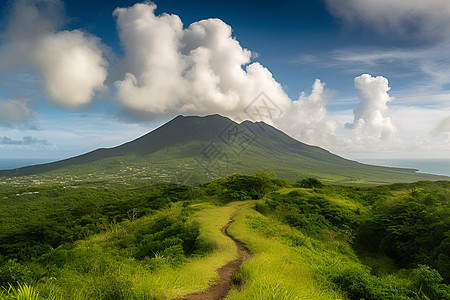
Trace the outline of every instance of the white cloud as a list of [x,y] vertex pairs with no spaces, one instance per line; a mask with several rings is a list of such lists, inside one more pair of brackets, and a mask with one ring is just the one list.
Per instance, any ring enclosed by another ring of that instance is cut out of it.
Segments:
[[57,0],[19,0],[14,2],[11,11],[6,29],[3,33],[4,41],[0,48],[0,73],[9,73],[24,68],[34,71],[42,76],[44,87],[47,93],[55,104],[67,108],[74,108],[90,102],[96,91],[101,90],[107,74],[107,63],[103,56],[102,48],[98,39],[76,30],[70,31],[57,31],[64,19],[64,11],[62,2]]
[[107,63],[102,56],[102,52],[98,39],[87,35],[77,30],[72,31],[64,31],[49,35],[44,36],[37,44],[33,57],[33,61],[39,70],[43,77],[44,84],[47,91],[54,103],[60,106],[68,108],[72,108],[81,106],[90,102],[96,92],[104,88],[103,84],[107,75],[106,69]]
[[55,32],[56,28],[62,24],[64,11],[62,2],[58,0],[17,0],[11,2],[11,11],[8,12],[8,16],[5,20],[6,28],[1,34],[3,42],[0,48],[0,72],[8,71],[11,69],[16,69],[18,65],[21,65],[29,63],[28,59],[33,51],[35,43],[41,38],[47,34]]
[[331,13],[349,23],[356,23],[370,26],[383,33],[389,34],[391,36],[402,36],[410,38],[411,35],[418,36],[425,38],[436,37],[446,37],[450,30],[450,2],[446,0],[429,0],[425,1],[421,0],[366,0],[362,1],[358,0],[326,0],[329,9]]
[[220,113],[233,118],[241,114],[243,109],[252,102],[259,93],[263,91],[283,110],[290,106],[290,100],[279,84],[268,70],[257,62],[251,63],[252,54],[249,50],[242,48],[238,41],[232,37],[232,28],[219,19],[211,19],[195,22],[185,29],[179,17],[175,15],[163,14],[159,16],[155,15],[156,4],[151,3],[137,4],[129,8],[120,8],[115,11],[121,40],[125,50],[124,68],[127,72],[124,79],[116,82],[119,102],[136,115],[149,118],[155,115],[188,114],[192,113],[199,114]]
[[431,132],[433,136],[437,136],[441,134],[446,135],[450,138],[450,117],[446,117],[445,119],[441,120]]
[[381,142],[387,142],[392,139],[397,130],[390,118],[384,115],[388,109],[386,104],[393,100],[387,92],[390,90],[387,79],[381,76],[373,77],[368,74],[364,74],[354,79],[355,87],[358,91],[360,102],[354,110],[354,118],[353,123],[347,123],[346,126],[354,129],[354,142],[363,144],[369,147],[377,145]]
[[32,112],[29,106],[30,99],[4,99],[0,97],[0,126],[13,126],[18,124],[22,124],[28,122],[32,116]]
[[329,99],[333,96],[331,91],[324,88],[325,84],[318,79],[316,79],[312,87],[312,91],[310,95],[306,96],[304,92],[301,93],[298,101],[294,101],[290,107],[281,118],[277,119],[276,123],[279,128],[294,137],[306,143],[324,146],[335,145],[338,141],[335,135],[339,123],[329,118],[326,106]]

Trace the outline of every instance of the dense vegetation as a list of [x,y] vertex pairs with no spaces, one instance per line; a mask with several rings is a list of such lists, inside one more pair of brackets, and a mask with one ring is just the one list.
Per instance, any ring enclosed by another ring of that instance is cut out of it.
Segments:
[[160,299],[177,297],[207,289],[211,281],[217,279],[216,269],[236,257],[232,242],[220,233],[233,211],[240,210],[229,232],[245,243],[254,256],[235,275],[235,282],[243,287],[231,291],[228,299],[337,299],[450,299],[450,181],[424,182],[371,187],[350,187],[325,185],[315,178],[304,178],[293,185],[266,172],[258,171],[255,175],[233,174],[196,187],[173,184],[162,184],[136,188],[89,186],[54,186],[23,188],[0,193],[0,283],[4,298],[12,298],[21,293],[39,293],[38,298],[64,299],[67,294],[79,299]]

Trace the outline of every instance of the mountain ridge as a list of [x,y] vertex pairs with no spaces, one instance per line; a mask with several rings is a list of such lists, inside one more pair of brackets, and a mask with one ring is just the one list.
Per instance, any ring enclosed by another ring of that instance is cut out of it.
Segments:
[[156,167],[163,163],[168,172],[179,173],[181,165],[187,166],[185,172],[189,170],[199,176],[199,183],[236,172],[252,173],[259,169],[267,169],[281,177],[294,181],[304,177],[317,177],[329,183],[372,184],[447,179],[442,176],[415,173],[414,169],[393,168],[367,165],[338,156],[325,149],[300,142],[272,126],[262,122],[245,121],[237,123],[226,117],[216,114],[205,116],[178,116],[152,131],[133,140],[111,148],[100,148],[84,154],[55,162],[25,167],[14,170],[1,170],[0,176],[23,176],[61,170],[69,167],[83,169],[88,173],[94,163],[96,169],[106,170],[106,160],[110,166],[115,160],[138,161],[141,166]]

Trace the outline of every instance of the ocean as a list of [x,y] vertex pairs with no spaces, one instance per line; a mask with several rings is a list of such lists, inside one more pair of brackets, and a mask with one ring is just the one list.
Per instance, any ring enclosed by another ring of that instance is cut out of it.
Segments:
[[450,176],[450,159],[359,159],[358,161],[362,163],[374,165],[393,167],[397,167],[415,169],[419,170],[420,173],[425,173],[439,175],[443,175]]
[[4,159],[6,158],[0,158],[0,170],[14,169],[18,167],[23,167],[33,165],[46,163],[51,162],[58,160],[59,159],[39,158],[29,158],[25,159],[21,158],[17,159],[11,158]]

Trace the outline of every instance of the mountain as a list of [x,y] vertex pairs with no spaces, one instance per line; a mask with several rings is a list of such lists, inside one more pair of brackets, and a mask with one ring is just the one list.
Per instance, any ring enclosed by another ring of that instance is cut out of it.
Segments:
[[282,178],[293,181],[306,177],[317,177],[329,183],[342,184],[375,184],[429,180],[449,179],[448,177],[420,174],[412,169],[392,168],[367,165],[345,159],[319,147],[307,145],[289,136],[264,122],[245,121],[239,124],[223,116],[213,115],[202,117],[180,115],[167,123],[145,135],[127,143],[111,148],[101,148],[85,154],[56,162],[20,168],[16,170],[0,170],[0,176],[20,176],[40,174],[50,172],[56,174],[99,174],[111,176],[125,173],[134,178],[150,178],[154,180],[174,181],[186,183],[199,183],[215,178],[222,177],[234,172],[253,173],[258,170],[266,169]]

